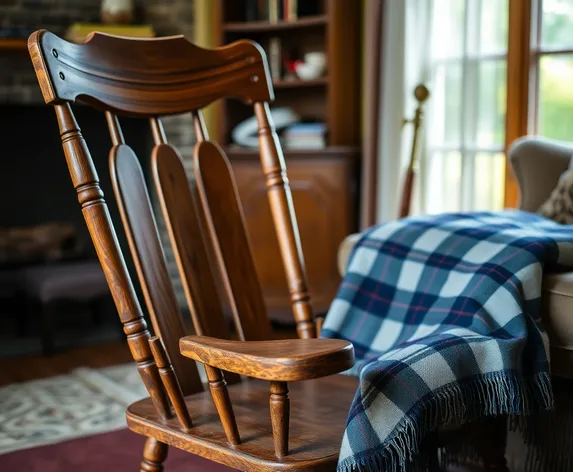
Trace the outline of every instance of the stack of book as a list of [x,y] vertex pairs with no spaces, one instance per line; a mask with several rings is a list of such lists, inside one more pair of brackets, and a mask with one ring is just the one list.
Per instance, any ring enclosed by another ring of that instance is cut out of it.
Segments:
[[326,145],[326,137],[327,127],[325,123],[297,123],[286,128],[282,135],[283,144],[286,148],[295,149],[323,149]]

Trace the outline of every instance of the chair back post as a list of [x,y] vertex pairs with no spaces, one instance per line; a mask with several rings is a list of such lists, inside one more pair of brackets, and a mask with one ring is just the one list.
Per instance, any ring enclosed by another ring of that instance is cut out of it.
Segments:
[[87,226],[105,275],[126,335],[128,344],[140,375],[159,414],[166,420],[170,415],[169,405],[149,345],[150,336],[138,302],[112,225],[107,206],[91,156],[68,102],[54,105],[60,132],[63,149],[70,173]]
[[286,171],[286,164],[270,114],[268,103],[264,102],[255,102],[254,109],[258,125],[261,166],[265,177],[269,202],[286,275],[293,312],[296,322],[298,336],[303,339],[317,337],[316,329],[310,299],[302,249],[291,192]]

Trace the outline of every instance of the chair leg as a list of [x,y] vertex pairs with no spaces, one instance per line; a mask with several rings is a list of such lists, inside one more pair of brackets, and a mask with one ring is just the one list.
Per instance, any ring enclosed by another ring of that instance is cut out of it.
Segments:
[[164,469],[163,464],[167,456],[168,450],[168,446],[154,438],[148,437],[146,440],[143,453],[143,459],[140,466],[140,472],[163,472]]

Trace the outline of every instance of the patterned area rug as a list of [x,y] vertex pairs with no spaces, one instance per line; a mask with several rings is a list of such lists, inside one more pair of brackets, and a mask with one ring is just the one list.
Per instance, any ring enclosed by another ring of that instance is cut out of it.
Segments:
[[42,445],[52,444],[71,439],[119,429],[126,427],[125,414],[126,407],[131,403],[148,396],[133,363],[99,369],[79,368],[66,375],[10,385],[0,388],[0,454]]

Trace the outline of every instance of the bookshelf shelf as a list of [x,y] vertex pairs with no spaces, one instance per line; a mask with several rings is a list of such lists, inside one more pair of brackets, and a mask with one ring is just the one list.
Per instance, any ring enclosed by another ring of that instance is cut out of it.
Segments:
[[[353,159],[358,159],[360,154],[360,148],[357,146],[328,146],[320,149],[309,149],[291,148],[283,147],[283,152],[287,157],[303,157],[307,159],[313,157],[318,158],[322,158],[341,155],[345,156],[349,156]],[[251,159],[259,157],[259,148],[251,148],[234,145],[230,145],[224,148],[226,154],[231,160],[236,159]]]
[[274,89],[287,89],[309,87],[315,87],[324,86],[328,85],[328,77],[319,77],[321,78],[310,80],[301,80],[297,79],[289,80],[277,80],[273,81],[273,85]]
[[271,23],[267,21],[243,22],[234,22],[224,23],[222,27],[223,31],[228,32],[249,33],[262,32],[271,32],[318,26],[323,26],[327,24],[328,19],[327,15],[316,15],[289,21],[279,21],[275,23]]
[[27,38],[0,38],[0,51],[5,52],[25,52],[27,49]]

